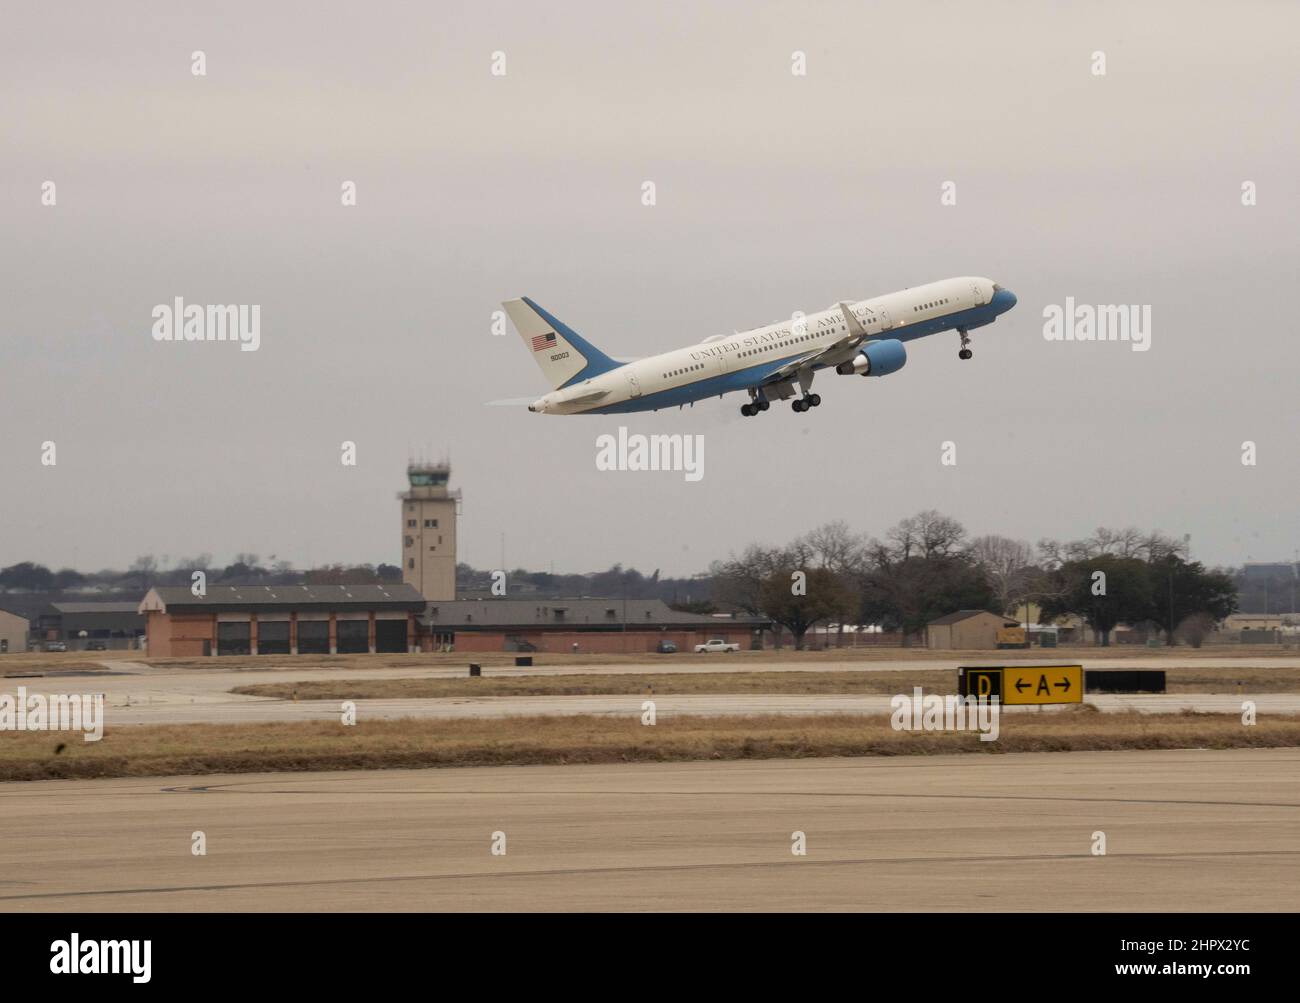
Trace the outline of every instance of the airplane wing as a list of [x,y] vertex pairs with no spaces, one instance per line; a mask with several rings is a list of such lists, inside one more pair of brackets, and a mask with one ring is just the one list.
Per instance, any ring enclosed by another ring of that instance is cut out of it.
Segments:
[[848,303],[841,301],[837,305],[844,317],[846,326],[846,333],[834,343],[830,345],[789,361],[763,378],[760,385],[766,385],[785,381],[790,379],[802,368],[819,364],[821,360],[835,356],[841,356],[845,350],[854,348],[868,337],[867,332],[849,308]]

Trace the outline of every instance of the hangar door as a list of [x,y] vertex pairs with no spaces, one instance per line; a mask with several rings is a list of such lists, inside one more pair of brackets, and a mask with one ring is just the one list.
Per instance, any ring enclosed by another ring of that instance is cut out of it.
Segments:
[[258,627],[258,654],[290,654],[290,624],[287,618],[282,620],[259,620]]
[[404,616],[402,619],[376,619],[375,630],[376,652],[383,653],[404,653],[408,650],[407,639],[407,622]]
[[219,656],[232,655],[249,655],[251,650],[251,630],[249,621],[217,622],[217,651]]
[[340,654],[349,653],[369,653],[369,623],[368,618],[356,619],[344,619],[336,617],[336,629],[337,635],[336,652]]
[[307,620],[299,619],[297,626],[297,648],[299,654],[329,654],[329,624],[327,620]]

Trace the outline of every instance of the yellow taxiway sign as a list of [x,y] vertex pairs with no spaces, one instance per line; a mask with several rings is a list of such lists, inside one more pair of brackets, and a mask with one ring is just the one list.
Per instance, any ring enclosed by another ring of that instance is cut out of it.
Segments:
[[964,695],[986,698],[996,697],[1003,705],[1033,705],[1083,702],[1084,674],[1082,665],[1041,665],[1023,664],[1006,666],[967,666],[959,668],[959,692]]
[[1081,703],[1083,698],[1083,669],[1081,665],[1057,666],[1005,666],[1002,670],[1001,696],[1003,705],[1075,703]]

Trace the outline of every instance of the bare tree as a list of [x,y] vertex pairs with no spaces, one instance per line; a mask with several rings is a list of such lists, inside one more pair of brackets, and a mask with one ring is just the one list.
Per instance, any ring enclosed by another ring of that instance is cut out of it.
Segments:
[[158,560],[152,555],[140,555],[132,564],[128,570],[128,574],[134,577],[137,584],[141,591],[148,591],[153,585],[158,573]]
[[[792,553],[800,562],[799,566],[808,570],[827,570],[837,576],[845,587],[856,590],[869,564],[868,557],[869,539],[863,534],[853,531],[844,520],[836,520],[817,527],[794,542],[791,548]],[[838,622],[836,643],[839,648],[844,644],[844,615],[853,613],[851,609],[845,611]]]
[[1124,559],[1138,559],[1153,562],[1169,556],[1186,556],[1186,542],[1155,531],[1144,532],[1134,527],[1119,529],[1100,527],[1088,538],[1065,542],[1044,539],[1039,541],[1038,548],[1044,564],[1050,567],[1057,567],[1064,563],[1091,560],[1102,557],[1114,557]]
[[719,605],[734,607],[754,617],[762,613],[762,583],[775,573],[796,563],[787,552],[779,548],[765,548],[757,544],[750,544],[739,557],[713,563],[710,568],[713,581],[713,598]]
[[1015,604],[1025,598],[1035,571],[1033,549],[1028,543],[998,535],[986,535],[977,538],[971,542],[970,553],[984,573],[1004,614]]
[[830,570],[839,574],[855,574],[860,572],[866,563],[867,539],[864,535],[853,531],[844,520],[837,520],[822,525],[804,535],[796,541],[794,547],[800,549],[807,565]]
[[1194,648],[1200,648],[1205,640],[1215,629],[1215,620],[1213,616],[1207,613],[1199,612],[1186,617],[1180,624],[1177,632],[1180,639]]
[[935,510],[927,510],[902,520],[888,531],[886,539],[895,560],[906,560],[911,557],[933,558],[951,556],[961,550],[965,539],[966,531],[960,522]]
[[1143,536],[1140,546],[1140,555],[1151,563],[1162,561],[1170,557],[1179,557],[1185,560],[1189,558],[1188,549],[1188,541],[1186,537],[1179,539],[1165,535],[1157,531],[1153,531]]

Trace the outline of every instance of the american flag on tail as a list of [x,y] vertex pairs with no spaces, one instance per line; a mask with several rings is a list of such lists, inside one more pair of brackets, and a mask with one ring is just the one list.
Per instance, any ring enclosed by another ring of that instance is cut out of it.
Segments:
[[535,353],[555,347],[556,343],[556,337],[554,333],[549,332],[543,335],[536,336],[531,339],[532,349]]

